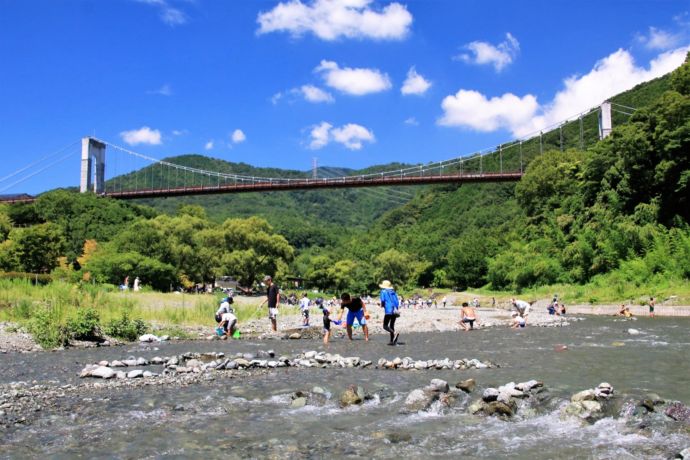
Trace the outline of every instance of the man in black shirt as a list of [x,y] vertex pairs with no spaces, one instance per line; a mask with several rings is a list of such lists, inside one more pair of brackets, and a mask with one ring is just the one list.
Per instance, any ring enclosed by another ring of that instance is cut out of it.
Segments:
[[365,317],[368,316],[367,313],[366,306],[360,297],[351,298],[350,294],[344,292],[341,296],[341,310],[337,321],[341,320],[346,307],[348,310],[346,325],[347,334],[349,339],[352,340],[352,326],[355,319],[358,321],[361,326],[364,333],[365,339],[367,342],[369,340],[368,333],[368,329]]
[[272,276],[265,276],[263,281],[267,286],[267,298],[261,303],[260,307],[264,306],[264,303],[268,302],[269,316],[270,322],[271,320],[272,329],[275,333],[277,330],[277,321],[278,307],[280,299],[280,294],[279,289],[276,284],[272,280]]

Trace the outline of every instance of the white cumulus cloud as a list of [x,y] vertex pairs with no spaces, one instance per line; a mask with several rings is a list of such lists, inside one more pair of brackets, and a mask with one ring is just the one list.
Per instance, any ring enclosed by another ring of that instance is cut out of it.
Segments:
[[310,133],[310,139],[309,147],[312,149],[319,149],[326,146],[331,142],[339,143],[351,150],[360,150],[363,146],[363,142],[375,142],[375,137],[372,131],[358,124],[349,123],[339,127],[335,127],[331,124],[327,122],[323,122],[312,127]]
[[418,120],[414,117],[410,117],[405,120],[404,119],[404,124],[411,126],[419,126],[419,124]]
[[513,61],[520,49],[518,40],[510,33],[506,33],[506,39],[497,45],[481,41],[475,41],[468,43],[464,47],[469,53],[463,53],[454,57],[454,59],[477,65],[492,65],[497,72],[499,72]]
[[212,150],[214,147],[214,141],[212,140],[210,140],[206,142],[204,146],[204,149],[208,151],[208,150]]
[[327,86],[331,87],[344,93],[357,96],[384,91],[390,89],[392,85],[387,74],[383,73],[377,69],[340,67],[337,63],[332,61],[322,60],[319,66],[314,71],[321,74]]
[[142,128],[121,132],[120,135],[124,142],[130,145],[146,144],[153,145],[158,145],[162,144],[161,135],[160,131],[156,129],[152,129],[147,126],[140,127]]
[[231,139],[233,143],[238,144],[243,142],[246,140],[246,136],[242,130],[240,129],[236,129],[232,132],[231,137]]
[[326,122],[321,122],[320,124],[313,127],[310,132],[311,141],[309,145],[311,149],[319,149],[325,146],[329,143],[329,136],[332,125]]
[[298,0],[291,0],[280,3],[271,10],[259,13],[257,20],[259,27],[257,33],[262,34],[274,32],[287,32],[294,36],[299,36],[310,32],[322,40],[332,41],[341,38],[352,38],[382,40],[399,40],[405,38],[409,31],[413,18],[404,5],[395,2],[387,5],[378,11],[370,7],[372,0],[315,0],[309,3]]
[[512,130],[534,116],[539,106],[536,97],[532,95],[527,95],[521,98],[509,93],[496,97],[488,98],[477,91],[460,89],[456,94],[445,97],[442,102],[444,113],[443,117],[439,120],[439,124],[447,126],[461,126],[484,132],[488,132],[503,128]]
[[683,64],[689,46],[659,54],[646,68],[636,65],[633,57],[628,51],[621,49],[598,61],[587,74],[571,76],[564,80],[562,89],[556,93],[552,100],[545,104],[540,104],[534,95],[528,94],[521,97],[507,92],[501,96],[489,98],[476,91],[461,89],[456,94],[447,96],[442,102],[443,115],[438,120],[439,125],[464,127],[483,132],[505,129],[520,137],[545,129],[598,105],[607,99],[638,84],[664,75]]
[[401,88],[401,93],[404,95],[421,95],[425,93],[431,86],[431,82],[427,80],[421,75],[417,73],[415,68],[411,67],[407,74],[407,77],[403,84]]

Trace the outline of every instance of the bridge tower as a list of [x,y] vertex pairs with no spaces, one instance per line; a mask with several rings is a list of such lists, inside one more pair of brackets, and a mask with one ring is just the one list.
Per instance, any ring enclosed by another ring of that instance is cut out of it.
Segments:
[[599,114],[599,130],[600,140],[605,138],[611,134],[612,128],[611,108],[611,104],[609,101],[605,101],[605,102],[601,104]]
[[80,181],[80,192],[92,191],[97,194],[102,194],[105,190],[105,153],[106,145],[98,140],[88,137],[84,137],[82,140],[81,180]]

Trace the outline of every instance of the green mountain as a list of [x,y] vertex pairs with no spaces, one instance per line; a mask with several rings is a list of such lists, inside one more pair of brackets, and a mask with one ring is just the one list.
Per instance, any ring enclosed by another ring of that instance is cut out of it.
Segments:
[[[262,216],[295,247],[330,246],[347,235],[364,231],[386,212],[411,200],[416,192],[414,187],[382,187],[373,189],[344,189],[313,191],[290,191],[161,198],[135,200],[139,204],[146,205],[164,213],[175,214],[180,207],[186,205],[199,205],[204,207],[210,219],[219,223],[230,217]],[[174,164],[208,171],[257,177],[302,178],[312,177],[312,172],[254,167],[244,163],[234,163],[198,155],[182,155],[163,160]],[[150,166],[135,172],[112,179],[106,185],[107,190],[131,189],[136,184],[164,184],[171,187],[201,185],[204,178],[190,174],[186,177],[180,173],[171,177],[169,172],[159,166]],[[364,174],[408,167],[404,164],[392,163],[359,170],[331,167],[318,168],[318,177],[334,177]],[[195,176],[199,183],[189,182]]]

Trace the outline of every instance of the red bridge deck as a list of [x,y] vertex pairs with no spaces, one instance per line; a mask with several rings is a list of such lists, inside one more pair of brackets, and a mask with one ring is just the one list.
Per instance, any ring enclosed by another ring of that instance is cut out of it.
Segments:
[[[453,174],[429,176],[386,176],[378,178],[348,177],[337,178],[292,180],[280,179],[273,181],[259,181],[252,183],[240,183],[187,187],[180,187],[165,189],[147,189],[118,192],[114,191],[106,192],[105,196],[116,199],[131,199],[234,193],[263,192],[318,189],[419,185],[454,183],[516,182],[521,179],[524,173],[519,172]],[[17,199],[0,200],[0,202],[9,203],[30,202],[34,201],[35,197],[24,196]]]

